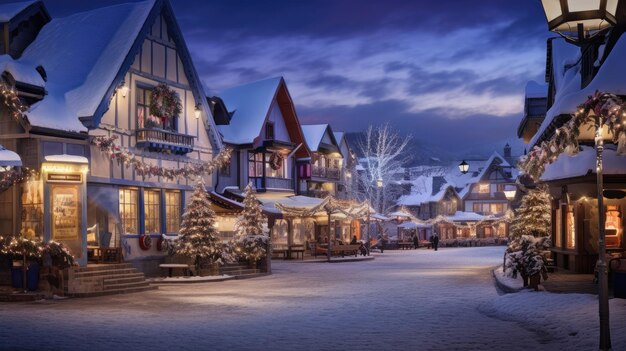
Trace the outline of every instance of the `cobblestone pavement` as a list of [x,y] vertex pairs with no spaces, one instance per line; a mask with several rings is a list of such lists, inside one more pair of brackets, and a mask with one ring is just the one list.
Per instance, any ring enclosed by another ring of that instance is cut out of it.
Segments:
[[520,324],[487,316],[479,311],[480,305],[498,298],[489,270],[501,262],[503,247],[447,248],[439,250],[388,251],[371,261],[339,263],[273,262],[274,275],[256,279],[159,287],[158,291],[117,296],[30,303],[0,304],[0,314],[3,326],[0,330],[0,349],[26,350],[294,350],[528,350],[549,349],[540,335],[526,329]]

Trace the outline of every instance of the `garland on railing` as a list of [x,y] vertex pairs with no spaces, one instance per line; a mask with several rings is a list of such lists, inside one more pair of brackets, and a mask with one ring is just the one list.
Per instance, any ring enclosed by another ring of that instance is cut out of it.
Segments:
[[175,168],[170,168],[154,165],[143,161],[125,147],[120,146],[115,143],[117,136],[97,136],[92,140],[92,144],[99,148],[100,150],[113,160],[116,160],[118,164],[123,165],[128,168],[132,165],[136,174],[144,178],[147,176],[157,176],[172,180],[181,177],[188,178],[201,176],[206,174],[210,174],[217,169],[229,164],[232,152],[230,148],[227,147],[221,150],[219,154],[211,161],[199,163],[186,163],[183,167]]
[[565,152],[573,155],[579,151],[578,138],[581,126],[586,123],[594,123],[597,115],[600,119],[600,127],[606,126],[613,138],[613,142],[617,143],[617,155],[626,155],[626,107],[620,98],[613,94],[596,92],[594,95],[589,97],[587,101],[579,106],[578,110],[569,121],[555,131],[551,138],[534,147],[527,155],[521,158],[518,166],[522,173],[530,175],[533,179],[538,180],[547,165],[555,161],[559,155]]

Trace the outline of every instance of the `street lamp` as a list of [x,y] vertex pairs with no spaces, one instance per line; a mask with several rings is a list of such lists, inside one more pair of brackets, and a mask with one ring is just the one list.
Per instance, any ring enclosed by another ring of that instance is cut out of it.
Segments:
[[466,174],[468,172],[469,168],[469,165],[464,159],[458,166],[462,174]]
[[512,201],[515,197],[517,190],[516,186],[512,185],[507,185],[504,189],[504,194],[507,200]]
[[[564,37],[567,41],[581,47],[583,53],[592,38],[601,32],[617,24],[616,15],[620,0],[541,0],[548,24],[549,30],[553,31]],[[604,206],[603,201],[603,180],[602,153],[604,148],[603,141],[601,116],[595,115],[595,123],[596,173],[598,212],[598,260],[596,265],[598,273],[599,297],[600,341],[599,349],[604,350],[611,350],[609,320],[608,287],[608,281],[606,257]]]
[[549,30],[558,33],[570,42],[581,42],[594,36],[600,32],[617,24],[616,16],[619,0],[541,0],[548,24]]

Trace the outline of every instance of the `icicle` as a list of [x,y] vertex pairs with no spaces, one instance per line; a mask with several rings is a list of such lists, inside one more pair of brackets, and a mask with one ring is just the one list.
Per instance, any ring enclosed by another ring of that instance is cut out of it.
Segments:
[[626,133],[625,131],[621,131],[619,135],[618,140],[616,154],[620,156],[626,156]]

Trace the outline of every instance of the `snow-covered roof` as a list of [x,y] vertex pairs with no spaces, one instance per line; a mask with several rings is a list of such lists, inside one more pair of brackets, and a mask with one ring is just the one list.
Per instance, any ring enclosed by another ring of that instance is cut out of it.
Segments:
[[558,55],[565,53],[572,55],[575,48],[578,52],[578,48],[570,44],[560,43],[559,46],[568,44],[569,50],[559,50],[554,54],[554,70],[556,93],[553,106],[548,111],[542,124],[528,145],[534,146],[555,118],[564,114],[568,115],[574,113],[579,105],[585,102],[596,90],[617,95],[626,95],[626,67],[622,64],[626,58],[626,35],[622,35],[617,41],[611,52],[600,67],[596,75],[590,83],[583,89],[581,89],[580,62],[566,70],[573,62],[577,62],[580,55],[563,58],[556,59]]
[[324,135],[328,128],[328,124],[316,124],[312,125],[301,125],[304,136],[306,142],[310,150],[314,152],[318,151]]
[[412,221],[408,221],[398,225],[398,228],[407,229],[426,228],[432,228],[432,224],[417,223]]
[[20,156],[16,153],[10,150],[8,150],[1,145],[0,146],[0,166],[4,167],[9,166],[18,167],[22,166],[22,162]]
[[0,55],[0,73],[7,72],[11,74],[15,80],[20,82],[25,83],[36,86],[43,87],[46,85],[42,77],[36,69],[36,65],[30,64],[26,62],[22,61],[16,61],[9,55]]
[[412,215],[406,212],[402,211],[395,211],[390,213],[389,214],[388,212],[387,217],[400,217],[411,218],[412,216]]
[[70,155],[64,154],[60,154],[62,155],[49,155],[44,157],[44,160],[47,162],[71,163],[85,164],[89,163],[87,158],[83,156]]
[[37,126],[74,131],[86,131],[86,127],[79,121],[79,117],[93,116],[124,61],[155,3],[154,0],[121,4],[70,15],[69,17],[54,19],[44,26],[33,43],[26,48],[20,60],[43,66],[47,73],[46,89],[48,94],[42,101],[34,105],[27,114],[30,123]]
[[0,4],[0,22],[7,22],[9,21],[18,14],[32,4],[37,1],[26,1],[24,2],[17,2],[2,4]]
[[543,83],[539,83],[535,81],[528,81],[525,88],[525,97],[528,98],[546,98],[548,93],[548,88],[547,84]]
[[[411,173],[413,178],[409,182],[411,185],[411,193],[400,196],[397,202],[398,205],[415,206],[426,203],[440,201],[445,195],[447,190],[451,187],[457,194],[462,199],[469,193],[471,185],[480,182],[494,160],[499,159],[501,167],[511,167],[511,178],[515,179],[518,173],[517,169],[511,165],[508,161],[497,152],[493,152],[491,156],[486,160],[482,159],[469,159],[465,160],[469,165],[469,171],[464,174],[460,172],[458,165],[462,162],[459,160],[450,162],[444,165],[436,166],[420,166],[411,168]],[[438,189],[433,189],[433,177],[443,177],[443,181]]]
[[267,115],[283,78],[281,77],[276,77],[234,87],[223,91],[218,95],[223,101],[228,110],[232,113],[230,124],[217,126],[225,141],[234,144],[241,144],[252,143],[260,134]]
[[383,215],[379,213],[376,213],[372,215],[371,214],[370,219],[376,220],[387,221],[391,220],[390,219],[390,218]]
[[472,212],[456,211],[454,215],[444,217],[448,220],[453,221],[480,221],[489,218],[488,216],[484,216],[474,212]]
[[[582,146],[580,152],[572,157],[565,153],[559,156],[556,161],[546,166],[544,172],[540,178],[543,181],[548,181],[587,175],[596,173],[596,153],[594,147]],[[605,148],[603,152],[603,174],[607,175],[614,174],[626,175],[626,159],[622,156],[617,155],[615,150]]]

